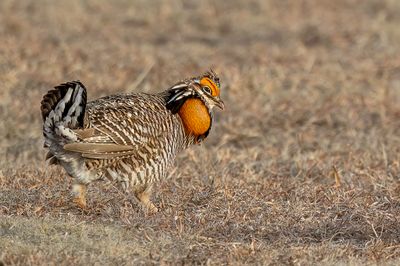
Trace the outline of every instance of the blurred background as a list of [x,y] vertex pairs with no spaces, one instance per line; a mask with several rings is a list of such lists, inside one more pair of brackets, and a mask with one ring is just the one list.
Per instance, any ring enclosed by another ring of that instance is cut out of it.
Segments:
[[[221,244],[213,247],[197,256],[219,260],[221,250],[240,263],[265,259],[279,263],[290,262],[289,256],[297,254],[300,261],[322,261],[312,256],[316,248],[334,261],[360,256],[364,259],[394,259],[400,256],[391,246],[400,244],[399,218],[400,166],[400,2],[396,0],[330,0],[170,1],[85,0],[79,1],[23,1],[1,0],[0,6],[0,180],[3,193],[3,215],[29,217],[33,219],[39,215],[32,211],[39,206],[50,217],[63,218],[56,207],[56,198],[68,194],[69,181],[58,169],[45,164],[39,107],[42,95],[60,82],[79,79],[87,86],[89,99],[120,92],[159,92],[184,78],[198,75],[212,68],[221,76],[221,96],[227,106],[224,112],[217,111],[211,134],[202,146],[190,149],[179,156],[172,181],[162,184],[154,202],[165,204],[165,213],[146,224],[156,231],[162,221],[169,225],[179,210],[189,217],[184,221],[188,235],[196,235],[202,226],[192,223],[199,214],[210,213],[204,220],[209,237],[216,237]],[[115,210],[120,202],[101,205],[102,192],[96,192],[91,205],[102,210],[99,218],[88,215],[97,222],[124,216],[130,222],[142,223],[136,210]],[[248,261],[235,257],[236,251],[226,247],[235,240],[249,248]],[[225,224],[215,225],[228,204],[235,215],[224,218]],[[204,206],[189,199],[207,198],[211,195],[213,199]],[[184,250],[187,243],[184,237],[174,241]],[[285,248],[295,243],[307,249],[302,251]],[[246,210],[254,210],[246,217],[259,217],[251,221],[242,218]],[[48,199],[42,196],[44,189],[50,189]],[[265,253],[272,245],[277,249],[273,252]],[[88,219],[74,212],[78,219]],[[50,179],[56,182],[41,186]],[[165,251],[160,246],[158,255]],[[35,190],[26,190],[36,184]],[[254,252],[254,243],[260,244]],[[228,226],[229,221],[237,227]]]
[[[221,119],[218,113],[216,127],[210,142],[221,142],[220,134],[229,133],[230,139],[243,143],[264,141],[278,145],[281,151],[292,142],[281,138],[287,134],[291,137],[305,133],[304,145],[312,149],[319,148],[331,150],[346,138],[352,145],[381,147],[373,134],[366,134],[363,142],[357,134],[368,129],[376,133],[395,121],[389,116],[396,114],[400,95],[399,20],[400,3],[394,0],[359,1],[355,0],[325,1],[140,1],[6,1],[1,2],[0,35],[0,75],[1,85],[0,98],[0,142],[3,157],[26,159],[23,154],[41,141],[39,107],[40,98],[47,90],[64,81],[79,79],[89,88],[89,98],[93,99],[111,93],[137,91],[155,92],[166,89],[178,80],[202,73],[212,67],[221,75],[223,93],[228,109]],[[28,161],[39,156],[34,148]],[[340,141],[333,140],[339,134]]]

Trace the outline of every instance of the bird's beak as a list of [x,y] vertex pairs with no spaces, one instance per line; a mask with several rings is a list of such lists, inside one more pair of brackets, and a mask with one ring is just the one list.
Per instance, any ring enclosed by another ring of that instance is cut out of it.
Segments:
[[218,107],[222,110],[224,110],[225,106],[224,102],[219,98],[221,97],[216,97],[215,99],[215,103],[217,107]]

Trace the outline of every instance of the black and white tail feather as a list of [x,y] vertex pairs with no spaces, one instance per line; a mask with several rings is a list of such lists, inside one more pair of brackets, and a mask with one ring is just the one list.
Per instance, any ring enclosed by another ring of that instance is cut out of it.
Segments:
[[58,150],[65,144],[77,140],[77,135],[71,130],[82,128],[84,123],[85,110],[87,99],[86,89],[82,83],[78,81],[72,81],[60,85],[49,91],[43,98],[41,105],[41,111],[44,124],[43,125],[43,132],[45,139],[44,146],[49,148],[50,152],[47,154],[46,159],[50,159],[51,164],[58,163],[54,153]]

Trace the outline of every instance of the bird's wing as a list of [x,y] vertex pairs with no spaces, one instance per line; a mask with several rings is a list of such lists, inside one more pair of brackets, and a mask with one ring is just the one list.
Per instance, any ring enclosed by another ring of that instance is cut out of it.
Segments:
[[113,106],[108,99],[107,104],[98,103],[88,110],[87,114],[88,118],[88,128],[74,130],[79,139],[79,142],[75,142],[64,145],[64,150],[81,153],[84,158],[95,159],[109,159],[130,156],[145,148],[147,150],[152,149],[154,138],[159,138],[167,133],[160,124],[149,118],[159,115],[154,109],[138,105],[138,107],[133,109],[127,109],[120,105]]
[[71,143],[64,145],[64,149],[70,151],[81,153],[83,157],[93,159],[109,159],[117,157],[121,157],[133,154],[135,151],[135,147],[130,145],[122,145],[110,143],[89,143],[82,142],[78,143]]

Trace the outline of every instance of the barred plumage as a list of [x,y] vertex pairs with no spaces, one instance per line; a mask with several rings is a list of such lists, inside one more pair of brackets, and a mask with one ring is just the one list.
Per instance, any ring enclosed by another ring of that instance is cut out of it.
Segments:
[[43,98],[41,108],[44,123],[43,128],[45,139],[45,146],[50,150],[46,158],[50,159],[50,163],[59,164],[64,167],[67,173],[74,178],[73,194],[75,202],[82,207],[86,206],[85,193],[86,185],[95,180],[102,179],[120,183],[125,190],[132,189],[135,195],[150,212],[158,211],[149,199],[152,184],[164,178],[178,153],[192,144],[201,142],[209,133],[212,121],[211,109],[215,106],[223,108],[223,103],[219,96],[219,79],[214,72],[210,71],[201,76],[181,81],[166,91],[156,94],[139,93],[135,94],[121,94],[108,96],[86,103],[86,90],[83,84],[78,81],[65,83],[48,92]]

